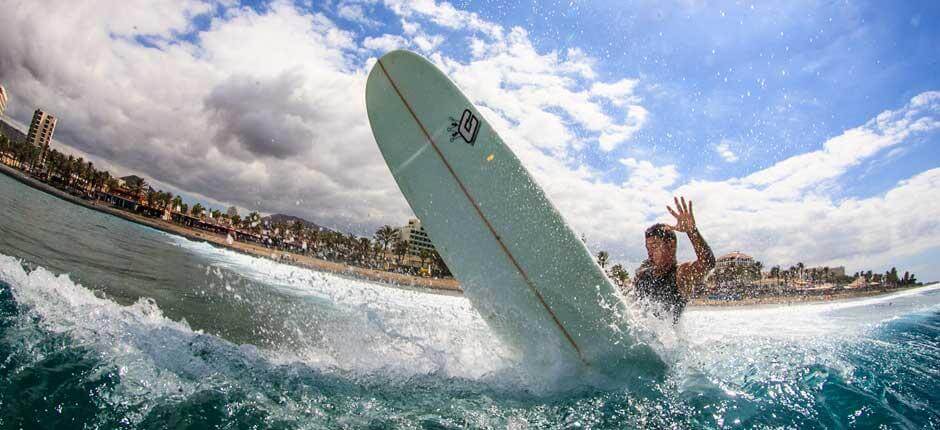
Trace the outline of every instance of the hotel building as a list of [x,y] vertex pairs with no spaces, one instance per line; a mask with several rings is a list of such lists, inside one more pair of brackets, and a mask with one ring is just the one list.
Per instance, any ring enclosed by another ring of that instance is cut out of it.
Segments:
[[399,228],[399,235],[400,240],[409,242],[409,247],[408,254],[414,256],[419,256],[422,250],[431,252],[435,252],[434,246],[426,232],[421,225],[420,219],[410,219],[407,225]]
[[39,109],[35,110],[27,136],[27,143],[42,148],[41,154],[39,160],[40,165],[44,164],[50,143],[53,135],[57,120],[54,116]]
[[0,87],[0,117],[2,117],[8,102],[8,95],[5,89],[1,84]]

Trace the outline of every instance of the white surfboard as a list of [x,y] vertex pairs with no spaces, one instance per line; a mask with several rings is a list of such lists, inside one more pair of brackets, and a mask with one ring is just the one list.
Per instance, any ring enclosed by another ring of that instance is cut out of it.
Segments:
[[393,51],[378,60],[367,79],[366,97],[369,120],[379,147],[399,187],[451,271],[460,282],[466,297],[494,330],[508,343],[530,354],[541,353],[550,348],[571,362],[593,367],[616,363],[620,367],[636,345],[629,333],[624,302],[582,242],[569,227],[508,146],[498,136],[475,107],[447,77],[426,59],[407,51]]

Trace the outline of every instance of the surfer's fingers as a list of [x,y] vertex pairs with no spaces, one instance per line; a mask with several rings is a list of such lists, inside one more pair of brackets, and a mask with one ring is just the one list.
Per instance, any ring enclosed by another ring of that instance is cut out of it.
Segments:
[[683,212],[688,212],[688,210],[684,196],[682,197],[681,198]]
[[680,204],[678,197],[674,196],[674,200],[676,207],[677,211],[682,212],[682,207]]
[[679,217],[679,216],[671,207],[667,205],[667,209],[672,215],[678,219]]
[[690,216],[694,216],[693,213],[693,209],[692,202],[690,199],[688,202],[688,212]]

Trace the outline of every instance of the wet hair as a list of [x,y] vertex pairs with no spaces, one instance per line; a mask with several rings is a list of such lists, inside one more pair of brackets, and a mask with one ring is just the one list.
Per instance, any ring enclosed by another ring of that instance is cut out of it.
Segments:
[[675,233],[665,224],[661,223],[657,223],[649,227],[645,232],[645,237],[648,238],[652,237],[656,237],[672,242],[676,242],[677,240]]

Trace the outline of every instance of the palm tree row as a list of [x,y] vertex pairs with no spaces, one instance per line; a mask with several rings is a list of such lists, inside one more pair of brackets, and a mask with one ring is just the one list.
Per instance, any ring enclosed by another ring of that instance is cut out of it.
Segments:
[[[392,268],[399,271],[413,271],[412,266],[407,264],[411,244],[401,240],[396,229],[388,225],[380,226],[371,239],[329,230],[310,228],[301,222],[280,223],[263,220],[259,212],[252,212],[243,218],[233,206],[224,211],[204,206],[201,202],[187,203],[180,196],[154,188],[143,179],[126,181],[123,185],[107,171],[96,169],[92,162],[50,148],[43,158],[41,149],[25,142],[16,142],[0,134],[0,155],[6,163],[25,171],[45,182],[96,197],[117,193],[135,201],[138,212],[151,215],[161,212],[183,214],[210,224],[235,229],[235,240],[255,240],[266,246],[301,253],[312,254],[320,258],[374,268]],[[438,253],[425,251],[412,256],[412,260],[417,259],[433,273],[441,275],[450,274]]]

